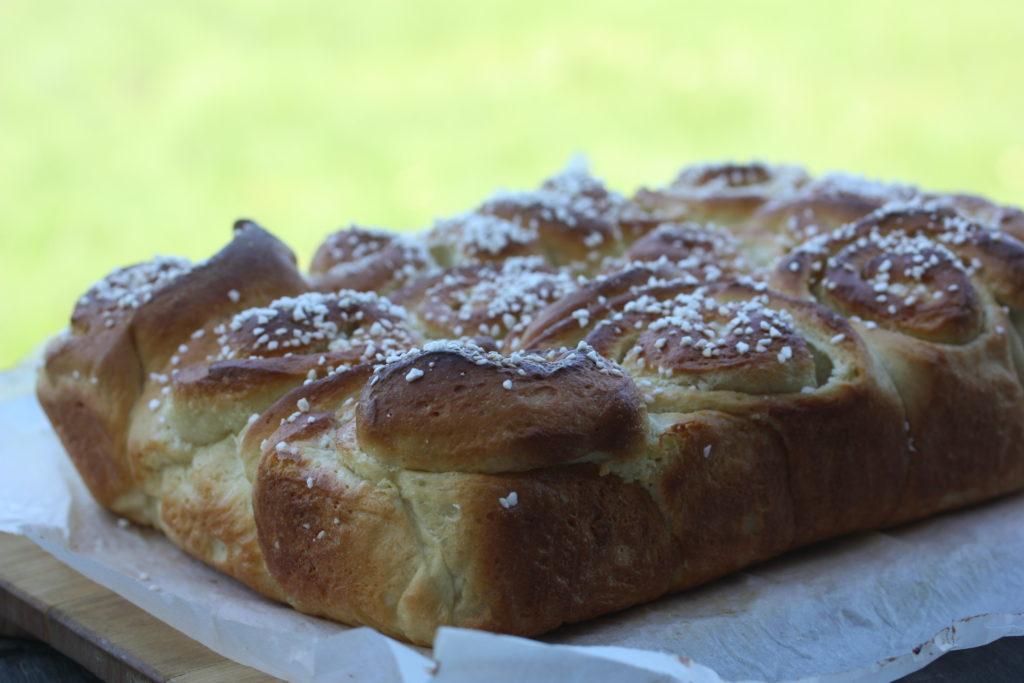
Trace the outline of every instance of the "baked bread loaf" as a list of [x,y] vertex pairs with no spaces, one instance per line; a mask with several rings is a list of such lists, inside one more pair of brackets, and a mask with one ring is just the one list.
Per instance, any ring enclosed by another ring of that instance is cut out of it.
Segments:
[[304,276],[287,248],[253,222],[239,221],[231,244],[205,263],[162,258],[113,272],[78,300],[68,331],[50,344],[38,384],[39,399],[94,497],[115,513],[161,530],[182,549],[270,597],[308,613],[371,627],[415,643],[430,644],[438,625],[452,625],[531,635],[657,598],[825,538],[898,524],[1024,488],[1024,229],[1020,211],[971,196],[928,193],[915,188],[755,163],[686,168],[670,186],[623,198],[575,165],[532,191],[503,193],[412,238],[353,226],[327,238]]

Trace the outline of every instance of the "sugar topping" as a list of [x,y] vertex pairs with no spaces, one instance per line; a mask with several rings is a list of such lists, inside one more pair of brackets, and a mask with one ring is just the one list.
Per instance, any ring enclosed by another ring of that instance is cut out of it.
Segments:
[[688,221],[681,223],[663,223],[635,243],[626,254],[633,262],[642,261],[671,262],[678,271],[704,275],[707,280],[717,280],[725,272],[743,271],[747,269],[746,263],[740,254],[737,240],[725,230],[713,224],[702,224]]
[[442,231],[451,230],[457,234],[459,249],[463,258],[471,260],[497,257],[534,243],[538,236],[536,228],[521,225],[516,222],[490,214],[472,212],[439,223],[436,228]]
[[[412,348],[386,357],[383,362],[375,365],[370,383],[375,385],[384,369],[397,364],[411,363],[412,367],[404,376],[406,381],[413,382],[431,372],[435,367],[433,363],[416,364],[416,360],[428,354],[441,353],[455,354],[478,366],[489,366],[500,370],[511,371],[519,376],[538,371],[550,371],[568,362],[586,359],[601,373],[621,377],[623,373],[618,365],[603,356],[582,340],[575,349],[562,348],[533,353],[517,351],[508,355],[486,350],[469,340],[431,340],[419,347]],[[503,382],[504,389],[510,389],[512,383],[510,379]]]
[[[813,281],[820,281],[827,292],[833,292],[856,273],[873,293],[875,303],[885,305],[877,307],[890,315],[942,300],[968,284],[966,278],[978,272],[982,264],[976,257],[958,252],[983,240],[1001,239],[1000,234],[930,202],[913,201],[907,202],[891,202],[860,220],[809,240],[795,250],[784,264],[787,269],[798,273],[801,261],[809,262],[809,274]],[[948,282],[948,275],[960,274],[963,282]],[[948,273],[946,278],[937,277],[940,271]]]
[[554,223],[586,233],[583,237],[583,244],[592,249],[602,245],[614,230],[613,220],[615,209],[624,203],[624,199],[616,193],[609,192],[601,181],[591,175],[585,161],[576,158],[561,172],[545,181],[539,189],[530,191],[498,191],[482,207],[483,213],[494,213],[519,223],[530,229],[537,229],[541,222]]
[[111,327],[123,311],[137,308],[151,300],[156,293],[195,267],[185,258],[158,256],[150,261],[114,271],[98,282],[77,302],[80,307],[90,306],[94,304],[104,311],[103,318],[105,326]]
[[215,329],[220,352],[212,359],[258,358],[299,353],[320,353],[324,351],[351,355],[354,359],[369,361],[412,345],[414,338],[406,326],[407,314],[403,308],[374,293],[343,290],[336,293],[307,292],[298,296],[277,299],[268,306],[248,309],[235,315],[230,322]]
[[670,187],[671,191],[681,191],[699,196],[726,195],[741,193],[746,194],[756,189],[765,194],[791,190],[804,182],[807,177],[806,172],[797,166],[771,165],[756,161],[747,163],[719,162],[692,165],[682,169]]
[[966,194],[953,194],[949,195],[928,195],[938,205],[947,206],[968,217],[972,220],[982,223],[991,228],[1003,231],[1019,240],[1024,241],[1024,210],[1014,206],[997,204],[983,197]]
[[499,497],[498,501],[502,508],[507,509],[514,507],[518,504],[518,495],[516,491],[510,491],[505,497]]
[[973,337],[983,324],[984,316],[976,301],[975,279],[991,287],[998,300],[1016,297],[1020,291],[1020,264],[1024,262],[1024,246],[995,229],[972,221],[946,206],[929,200],[916,199],[890,203],[857,221],[805,242],[783,263],[788,269],[794,264],[817,296],[836,303],[852,320],[857,315],[876,319],[862,321],[871,330],[879,324],[896,325],[903,332],[946,343],[961,343]]
[[805,187],[807,196],[820,198],[839,199],[854,198],[873,201],[879,204],[900,200],[909,200],[919,195],[919,190],[914,186],[873,179],[846,172],[830,172],[814,180]]
[[322,247],[335,262],[357,260],[379,252],[391,244],[399,236],[380,228],[349,225],[348,227],[329,236]]
[[[390,278],[397,285],[408,283],[436,268],[421,241],[375,228],[351,227],[332,234],[319,249],[310,270],[317,275],[329,274],[331,281],[346,282],[346,278],[355,278],[362,274],[375,273],[378,279],[382,277]],[[371,281],[366,285],[379,286],[383,284]]]
[[642,294],[631,301],[619,312],[601,322],[595,330],[600,336],[606,326],[638,335],[638,341],[626,354],[627,361],[646,366],[645,358],[654,363],[660,374],[672,374],[672,365],[659,365],[660,359],[700,356],[704,359],[750,357],[760,354],[774,354],[781,364],[793,358],[793,351],[789,345],[795,334],[793,317],[788,311],[771,308],[767,294],[757,294],[747,299],[729,299],[717,296],[703,286],[690,291],[680,292],[667,299],[660,299],[650,294]]
[[536,257],[514,257],[497,264],[486,264],[456,268],[447,272],[426,289],[423,300],[419,306],[419,314],[429,323],[450,330],[456,337],[482,335],[499,339],[520,334],[542,308],[559,299],[577,287],[577,281],[564,270],[553,270],[545,266],[542,260]]
[[772,204],[777,215],[780,211],[786,233],[778,235],[777,241],[781,247],[787,248],[835,228],[849,221],[856,220],[869,212],[890,202],[916,200],[920,195],[915,187],[870,179],[852,174],[836,172],[824,175],[807,184],[794,194],[781,198],[781,203]]

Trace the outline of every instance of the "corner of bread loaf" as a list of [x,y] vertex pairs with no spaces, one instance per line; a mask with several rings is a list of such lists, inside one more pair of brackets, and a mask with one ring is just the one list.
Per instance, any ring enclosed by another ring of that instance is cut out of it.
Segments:
[[131,410],[142,382],[141,371],[130,337],[124,329],[119,328],[91,337],[62,336],[50,343],[37,378],[37,397],[61,441],[93,496],[102,504],[141,522],[137,515],[131,515],[134,506],[117,505],[133,491],[135,484],[126,455],[124,437]]
[[395,485],[388,480],[366,481],[344,468],[327,469],[311,460],[271,450],[261,460],[253,492],[253,505],[259,541],[269,571],[285,591],[289,603],[301,611],[353,624],[367,624],[384,632],[417,642],[429,642],[436,619],[412,619],[407,625],[413,632],[403,630],[398,620],[399,606],[421,563],[418,540]]

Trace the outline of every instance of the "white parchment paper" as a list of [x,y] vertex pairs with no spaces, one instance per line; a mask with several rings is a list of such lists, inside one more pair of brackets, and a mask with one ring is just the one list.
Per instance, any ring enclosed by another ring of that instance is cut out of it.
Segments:
[[377,681],[384,683],[507,681],[601,681],[890,680],[916,670],[948,650],[978,646],[1007,635],[1024,635],[1024,495],[884,533],[866,534],[816,546],[686,593],[530,640],[459,629],[441,629],[433,653],[405,645],[366,628],[350,628],[300,614],[267,600],[180,552],[158,533],[121,524],[92,500],[32,396],[33,369],[28,364],[0,376],[0,531],[26,535],[62,561],[221,654],[278,677],[296,681]]

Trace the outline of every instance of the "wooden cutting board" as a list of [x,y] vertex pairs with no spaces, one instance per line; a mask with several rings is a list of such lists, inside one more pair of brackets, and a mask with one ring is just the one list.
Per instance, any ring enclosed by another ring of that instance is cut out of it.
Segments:
[[28,635],[44,642],[76,661],[105,681],[120,682],[152,681],[195,682],[262,682],[279,680],[222,657],[103,587],[79,574],[22,537],[0,534],[0,633]]

